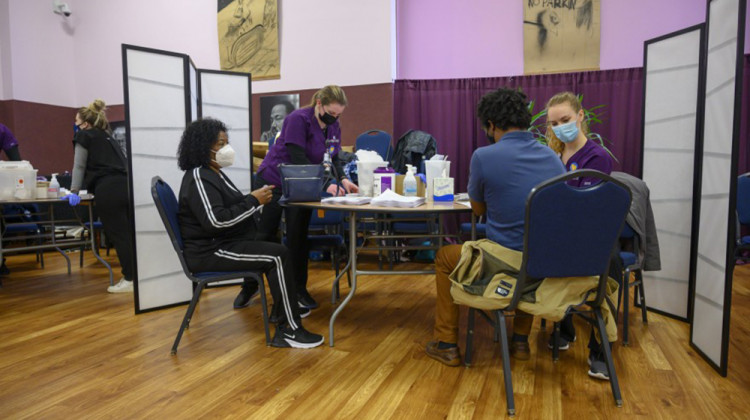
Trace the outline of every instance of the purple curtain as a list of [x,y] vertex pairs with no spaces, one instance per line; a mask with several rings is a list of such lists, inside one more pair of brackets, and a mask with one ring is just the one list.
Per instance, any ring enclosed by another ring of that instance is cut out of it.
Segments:
[[410,129],[420,129],[433,135],[437,141],[439,153],[448,155],[451,162],[451,174],[456,180],[457,190],[464,191],[467,184],[470,159],[474,149],[488,144],[476,116],[476,106],[479,100],[486,92],[502,87],[516,88],[521,87],[528,97],[535,102],[535,112],[542,110],[547,100],[556,93],[567,90],[582,94],[584,105],[588,107],[601,104],[607,105],[601,110],[605,123],[591,128],[610,141],[607,145],[617,158],[615,169],[638,175],[640,168],[640,148],[643,93],[641,67],[616,70],[494,78],[429,80],[397,80],[394,84],[394,137],[398,137]]

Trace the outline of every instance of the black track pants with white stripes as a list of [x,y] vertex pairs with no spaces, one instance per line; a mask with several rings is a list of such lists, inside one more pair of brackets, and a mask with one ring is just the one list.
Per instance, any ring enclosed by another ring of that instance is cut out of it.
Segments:
[[288,253],[287,248],[280,244],[260,241],[245,240],[222,243],[214,253],[197,258],[188,258],[192,272],[233,271],[259,271],[265,273],[271,292],[274,303],[272,315],[288,320],[288,324],[293,330],[301,326],[297,303],[295,283],[289,274],[290,272]]

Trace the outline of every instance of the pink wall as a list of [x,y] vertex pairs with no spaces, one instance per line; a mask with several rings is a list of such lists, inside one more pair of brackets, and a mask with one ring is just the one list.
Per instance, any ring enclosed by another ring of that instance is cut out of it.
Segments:
[[[397,2],[397,79],[432,79],[523,75],[523,36],[522,29],[523,1],[474,0],[470,2],[460,2],[449,0],[402,0]],[[641,0],[617,1],[601,0],[601,48],[600,69],[611,69],[643,66],[643,41],[703,22],[705,18],[706,0]],[[750,31],[746,32],[745,52],[750,52]]]

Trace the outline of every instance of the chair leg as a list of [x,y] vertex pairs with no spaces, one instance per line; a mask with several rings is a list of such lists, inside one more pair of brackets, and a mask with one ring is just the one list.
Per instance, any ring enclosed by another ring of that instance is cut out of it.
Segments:
[[473,343],[475,308],[469,308],[468,315],[468,320],[466,340],[466,346],[464,358],[464,363],[468,368],[471,364],[472,348]]
[[605,360],[607,364],[610,378],[610,383],[613,396],[617,407],[622,407],[623,402],[617,377],[613,361],[612,351],[611,350],[609,341],[607,338],[606,329],[601,312],[601,308],[596,307],[594,311],[600,334],[601,342],[601,348],[604,352]]
[[261,274],[256,280],[258,283],[261,298],[262,314],[265,333],[266,341],[266,345],[269,346],[271,341],[270,333],[269,328],[269,318],[268,313],[267,300],[265,288],[265,283]]
[[626,276],[624,279],[622,289],[623,287],[623,346],[628,346],[629,344],[628,336],[629,318],[630,300],[629,291],[631,286],[630,283],[630,272],[627,270],[625,270]]
[[644,324],[648,324],[647,313],[647,309],[645,293],[642,271],[639,270],[636,274],[639,284],[636,290],[640,291],[639,295],[640,297],[639,301],[641,306],[642,318]]
[[204,287],[204,283],[198,283],[194,291],[192,300],[187,310],[184,318],[173,345],[171,352],[172,356],[177,353],[177,349],[183,334],[184,330],[188,328],[191,318],[196,307],[202,291]]
[[559,348],[558,344],[560,335],[560,323],[556,321],[553,325],[553,342],[552,357],[554,362],[557,362],[559,359]]
[[507,334],[507,329],[505,321],[505,317],[502,311],[495,311],[496,317],[496,324],[499,325],[500,331],[501,350],[506,398],[508,413],[511,417],[515,415],[515,409],[510,362],[509,346]]

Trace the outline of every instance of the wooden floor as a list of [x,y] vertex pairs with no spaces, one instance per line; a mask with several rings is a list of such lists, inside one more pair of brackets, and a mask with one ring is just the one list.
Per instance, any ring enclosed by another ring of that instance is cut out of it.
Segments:
[[[265,347],[259,303],[238,311],[230,308],[238,288],[212,288],[205,293],[176,357],[168,352],[185,310],[185,306],[134,316],[132,295],[108,295],[105,271],[91,258],[67,276],[61,256],[47,253],[47,269],[39,270],[32,256],[12,256],[7,260],[12,273],[0,291],[0,418],[8,418],[306,418],[409,418],[504,418],[506,410],[498,345],[492,343],[488,327],[478,328],[473,367],[449,368],[426,357],[422,348],[431,337],[434,312],[434,288],[431,276],[363,277],[355,298],[338,319],[335,349],[325,345],[312,350],[278,349]],[[625,402],[623,408],[615,408],[608,383],[587,377],[586,340],[579,340],[554,364],[546,347],[547,333],[538,331],[538,322],[531,337],[532,357],[528,362],[512,362],[518,419],[593,418],[748,418],[750,411],[750,269],[746,265],[737,269],[734,286],[729,377],[721,378],[688,346],[689,325],[651,313],[646,327],[635,310],[631,314],[631,347],[615,346],[616,366]],[[328,335],[330,267],[316,262],[311,272],[311,293],[323,305],[304,321],[307,329]]]

